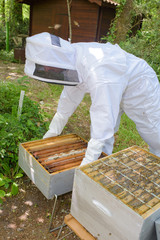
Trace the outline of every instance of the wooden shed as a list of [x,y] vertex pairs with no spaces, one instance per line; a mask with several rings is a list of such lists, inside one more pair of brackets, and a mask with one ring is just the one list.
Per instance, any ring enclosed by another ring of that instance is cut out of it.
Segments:
[[[112,20],[114,19],[116,6],[118,5],[115,1],[109,0],[71,0],[70,3],[71,25],[72,27],[72,42],[84,42],[99,41],[108,31]],[[30,5],[30,27],[29,31],[30,35],[33,35],[42,32],[49,32],[56,35],[61,37],[67,40],[69,37],[69,25],[68,21],[67,0],[18,0],[18,2],[25,3]]]

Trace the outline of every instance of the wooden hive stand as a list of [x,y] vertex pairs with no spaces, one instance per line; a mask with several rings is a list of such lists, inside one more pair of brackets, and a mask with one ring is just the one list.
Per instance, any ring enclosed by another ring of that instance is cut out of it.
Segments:
[[[57,240],[61,240],[65,238],[64,237],[74,232],[81,240],[95,240],[97,239],[93,237],[79,222],[70,214],[69,214],[65,216],[64,220],[64,224],[62,224],[62,226],[58,234]],[[67,234],[61,238],[60,237],[62,229],[64,225],[65,223],[72,231],[68,234]]]

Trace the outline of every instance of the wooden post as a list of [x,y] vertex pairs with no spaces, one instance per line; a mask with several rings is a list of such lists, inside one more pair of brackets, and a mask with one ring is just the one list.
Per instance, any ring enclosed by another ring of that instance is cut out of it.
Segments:
[[23,102],[25,91],[21,91],[19,103],[18,112],[17,116],[20,121],[20,118],[22,110]]
[[69,42],[73,41],[72,40],[72,32],[71,19],[70,7],[71,1],[69,3],[69,0],[67,0],[67,4],[68,14],[69,28]]

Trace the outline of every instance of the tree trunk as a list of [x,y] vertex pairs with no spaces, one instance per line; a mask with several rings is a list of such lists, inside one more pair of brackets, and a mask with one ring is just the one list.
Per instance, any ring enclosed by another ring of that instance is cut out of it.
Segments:
[[126,39],[126,37],[128,32],[131,28],[132,15],[133,7],[134,0],[126,0],[126,4],[125,4],[123,9],[120,15],[116,20],[116,29],[115,36],[116,34],[115,42],[118,43],[121,41],[125,41]]
[[1,0],[0,3],[0,8],[1,22],[4,26],[5,24],[5,0]]

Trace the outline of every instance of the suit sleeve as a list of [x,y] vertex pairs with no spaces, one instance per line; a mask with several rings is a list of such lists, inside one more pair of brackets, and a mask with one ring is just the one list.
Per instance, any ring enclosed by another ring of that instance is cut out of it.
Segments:
[[104,141],[111,138],[114,134],[114,130],[116,125],[120,109],[120,104],[122,96],[123,91],[123,87],[121,84],[115,83],[101,83],[91,89],[91,94],[92,104],[90,109],[91,125],[91,136],[92,138],[100,140],[100,141]]
[[78,106],[82,100],[86,91],[84,85],[82,84],[80,84],[76,86],[65,86],[60,97],[58,105],[57,112],[61,114],[65,119],[67,119],[71,116]]

